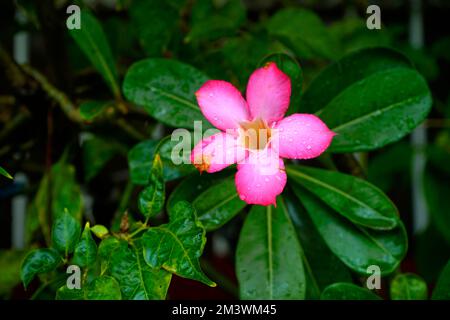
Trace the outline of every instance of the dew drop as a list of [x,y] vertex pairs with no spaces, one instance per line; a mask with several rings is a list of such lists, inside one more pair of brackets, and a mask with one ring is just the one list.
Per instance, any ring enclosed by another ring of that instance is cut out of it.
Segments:
[[257,183],[259,184],[256,184],[257,189],[258,188],[261,187],[261,184]]
[[241,200],[245,200],[246,198],[246,196],[241,194],[240,196],[239,196]]
[[265,182],[269,182],[269,178],[267,177],[263,180],[265,180]]
[[288,139],[289,142],[293,142],[293,139],[291,138]]
[[311,145],[307,145],[306,149],[309,150],[313,149],[312,148]]

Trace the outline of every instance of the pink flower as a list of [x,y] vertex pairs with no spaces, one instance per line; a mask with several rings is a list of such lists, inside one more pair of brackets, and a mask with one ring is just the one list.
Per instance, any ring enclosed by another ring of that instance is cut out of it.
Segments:
[[202,140],[192,150],[191,161],[200,171],[217,172],[232,164],[237,163],[236,186],[240,198],[249,204],[265,205],[276,204],[276,197],[283,191],[287,179],[282,158],[293,159],[310,159],[318,156],[326,150],[330,144],[334,134],[317,116],[310,114],[294,114],[284,118],[290,102],[291,88],[290,78],[279,69],[275,63],[271,62],[258,69],[250,76],[246,93],[247,102],[235,87],[226,81],[214,80],[207,81],[196,93],[198,103],[203,114],[220,132]]

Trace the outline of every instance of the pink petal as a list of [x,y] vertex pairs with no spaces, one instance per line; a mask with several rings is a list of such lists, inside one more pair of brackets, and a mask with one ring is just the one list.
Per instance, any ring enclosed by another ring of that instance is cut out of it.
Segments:
[[243,162],[238,164],[238,170],[235,177],[235,181],[238,193],[241,199],[249,204],[265,205],[276,204],[276,196],[282,192],[286,184],[287,177],[284,168],[283,160],[279,158],[274,150],[269,148],[255,153],[251,153]]
[[233,85],[228,82],[219,80],[208,80],[196,93],[197,100],[203,114],[208,120],[212,124],[217,128],[222,130],[238,128],[240,122],[247,121],[249,117],[247,104],[241,94]]
[[278,144],[279,157],[293,159],[308,159],[316,157],[323,153],[329,146],[335,133],[328,129],[325,123],[316,116],[311,114],[293,114],[277,123],[273,132],[272,140],[274,141],[274,145]]
[[240,146],[238,138],[232,135],[223,132],[219,132],[208,137],[200,141],[194,148],[191,153],[191,162],[200,172],[205,171],[211,173],[219,171],[230,165],[242,160],[246,155],[245,149]]
[[252,118],[254,119],[258,117],[266,121],[269,125],[273,122],[282,119],[289,106],[291,91],[291,85],[290,78],[280,70],[278,68],[275,63],[271,62],[265,66],[254,71],[249,80],[247,87],[246,96]]

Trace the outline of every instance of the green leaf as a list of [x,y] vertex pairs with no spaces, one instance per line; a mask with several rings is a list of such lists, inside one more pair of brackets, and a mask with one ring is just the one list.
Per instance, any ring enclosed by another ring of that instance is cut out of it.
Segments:
[[404,274],[399,274],[391,281],[390,288],[390,296],[392,300],[426,300],[428,296],[428,292],[427,285],[423,279],[417,275],[410,273]]
[[20,275],[21,265],[24,259],[27,252],[20,250],[6,249],[0,249],[0,271],[1,269],[0,278],[0,299],[6,299],[11,298],[13,289],[21,280]]
[[94,280],[86,287],[85,292],[85,300],[121,300],[121,294],[120,287],[117,281],[112,277],[103,275],[99,277]]
[[120,241],[116,238],[111,236],[102,240],[98,248],[98,256],[100,257],[101,261],[101,270],[102,274],[106,271],[109,266],[111,258],[112,253],[115,249],[119,247],[120,243]]
[[81,220],[82,210],[82,198],[79,184],[77,183],[75,173],[75,167],[67,163],[62,159],[52,167],[52,179],[51,183],[52,187],[52,209],[53,219],[57,218],[67,210],[76,220]]
[[99,238],[102,239],[106,238],[106,237],[109,233],[108,229],[105,226],[98,224],[96,225],[95,225],[90,229],[92,233]]
[[97,246],[91,234],[89,223],[86,223],[86,225],[80,240],[77,244],[75,248],[73,259],[73,263],[81,267],[87,267],[92,265],[95,263],[97,256]]
[[111,51],[105,35],[100,24],[96,18],[88,12],[82,9],[81,14],[81,28],[69,30],[69,32],[86,56],[97,70],[102,76],[116,98],[121,96],[117,72]]
[[125,242],[122,242],[112,253],[109,266],[109,270],[112,276],[118,280],[121,290],[123,298],[129,300],[152,300],[156,299],[160,300],[165,299],[171,279],[172,274],[160,268],[151,268],[144,260],[142,247],[138,242],[130,246]]
[[83,287],[82,289],[78,289],[74,288],[75,289],[70,289],[66,286],[68,285],[64,285],[57,290],[55,299],[58,300],[84,300],[85,296],[85,293]]
[[138,105],[141,105],[151,116],[167,125],[174,127],[182,127],[190,129],[194,129],[194,121],[202,121],[203,130],[211,127],[200,111],[195,98],[195,92],[209,79],[203,73],[191,66],[174,60],[160,59],[155,58],[142,60],[133,64],[128,70],[123,85],[123,91],[127,99]]
[[217,285],[207,278],[202,271],[200,267],[199,260],[206,242],[205,231],[201,223],[197,221],[195,210],[188,202],[179,202],[169,214],[170,223],[151,228],[142,236],[142,242],[144,249],[144,258],[151,268],[163,268],[168,271],[183,277],[199,281],[213,287]]
[[303,95],[301,106],[302,112],[315,113],[337,134],[328,150],[334,152],[348,152],[373,150],[400,139],[410,132],[424,120],[430,110],[432,102],[431,95],[424,79],[417,71],[412,68],[408,60],[398,52],[382,48],[372,48],[359,51],[344,57],[321,72],[319,76],[315,78]]
[[8,178],[9,179],[13,179],[13,178],[4,168],[0,167],[0,175],[2,175]]
[[31,251],[25,258],[22,264],[21,269],[21,279],[25,287],[25,289],[37,274],[46,273],[55,270],[62,261],[62,259],[58,252],[52,249],[46,248]]
[[148,140],[139,143],[130,150],[128,154],[128,161],[130,172],[130,176],[133,183],[140,185],[146,185],[149,183],[150,175],[154,157],[157,152],[160,154],[163,165],[163,175],[165,181],[170,181],[188,174],[194,171],[196,171],[194,166],[190,164],[182,164],[178,165],[174,164],[171,158],[172,149],[176,143],[176,142],[166,139],[162,141]]
[[40,228],[47,241],[49,242],[50,234],[49,211],[49,192],[51,191],[49,183],[49,178],[47,173],[42,178],[40,182],[35,196],[27,212],[26,219],[26,233],[27,243],[29,243],[33,240],[36,235],[36,233]]
[[231,176],[223,180],[223,181],[212,186],[198,195],[192,203],[197,212],[198,219],[203,225],[207,231],[211,231],[217,229],[229,221],[247,205],[245,202],[240,199],[237,193],[234,178],[235,177]]
[[450,245],[450,199],[448,195],[450,194],[450,184],[448,183],[449,179],[445,172],[438,170],[429,164],[427,164],[423,180],[424,188],[423,188],[431,217],[436,228],[447,242]]
[[80,104],[80,115],[82,119],[87,121],[91,121],[95,118],[100,115],[105,111],[107,107],[111,105],[111,101],[104,101],[90,100],[92,101],[87,101]]
[[152,167],[151,168],[149,185],[139,194],[138,203],[139,208],[140,212],[145,216],[143,217],[149,218],[157,214],[162,210],[164,206],[165,196],[165,184],[163,174],[163,168],[160,156],[157,153],[154,158]]
[[379,296],[373,293],[369,290],[355,285],[350,283],[336,283],[329,286],[323,291],[321,296],[321,300],[382,300]]
[[352,278],[348,269],[330,250],[318,232],[307,212],[295,198],[290,190],[286,190],[283,198],[294,226],[296,230],[298,239],[304,253],[303,258],[306,280],[306,299],[319,299],[321,293],[324,288],[333,283],[340,282],[352,282]]
[[191,29],[186,37],[185,41],[199,41],[214,40],[224,36],[232,35],[245,21],[246,15],[244,6],[240,0],[213,1],[207,0],[197,0],[192,8],[191,19]]
[[398,223],[399,219],[397,209],[385,194],[380,190],[366,181],[355,177],[337,172],[297,165],[287,167],[287,172],[290,178],[304,187],[314,194],[329,206],[356,224],[374,229],[393,229]]
[[219,172],[212,174],[200,174],[197,170],[193,173],[181,181],[178,185],[172,192],[169,197],[167,203],[167,211],[170,213],[178,202],[182,201],[186,201],[191,203],[202,193],[207,190],[211,187],[223,181],[226,176],[231,173],[226,169]]
[[367,268],[372,265],[377,265],[380,267],[382,276],[390,274],[396,269],[406,253],[407,249],[407,239],[405,230],[403,224],[399,221],[398,226],[394,229],[386,231],[374,230],[355,225],[340,215],[306,190],[296,185],[292,185],[293,190],[308,212],[312,220],[318,231],[330,249],[343,263],[356,272],[361,275],[368,276]]
[[133,1],[129,9],[129,13],[132,25],[136,31],[140,44],[148,56],[161,56],[167,49],[174,34],[176,34],[179,23],[179,12],[166,1]]
[[74,251],[75,247],[79,240],[81,231],[81,227],[78,221],[69,214],[66,209],[66,211],[56,219],[52,227],[52,241],[53,247],[59,251],[62,254],[66,256]]
[[440,275],[437,283],[432,295],[432,299],[435,300],[450,300],[450,260],[444,268]]
[[319,57],[334,60],[338,54],[338,44],[329,32],[321,20],[314,12],[302,9],[294,8],[281,9],[268,21],[267,28],[270,34],[280,40],[287,46],[293,50],[298,57],[308,59]]
[[236,271],[239,282],[241,299],[305,299],[306,281],[302,257],[303,253],[298,241],[296,233],[283,200],[279,199],[276,208],[272,206],[253,206],[243,225],[239,238],[236,254]]
[[291,90],[290,105],[286,115],[300,112],[299,108],[301,95],[303,90],[303,72],[298,62],[293,58],[286,54],[282,53],[276,53],[265,57],[260,64],[260,67],[267,63],[271,62],[275,62],[278,68],[288,75],[291,81]]

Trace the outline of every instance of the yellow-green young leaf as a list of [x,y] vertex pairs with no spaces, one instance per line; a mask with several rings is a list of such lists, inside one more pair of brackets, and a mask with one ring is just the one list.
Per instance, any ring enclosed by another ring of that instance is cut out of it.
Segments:
[[138,202],[138,206],[141,213],[147,218],[151,217],[157,214],[162,210],[164,206],[165,196],[165,183],[163,173],[163,168],[160,156],[156,154],[153,160],[153,163],[150,171],[150,175],[149,184],[143,189],[139,195]]
[[151,116],[168,125],[174,127],[182,127],[190,129],[194,129],[194,121],[202,121],[203,130],[212,127],[209,123],[203,116],[197,104],[195,97],[195,92],[208,80],[207,76],[193,67],[174,60],[152,58],[135,62],[128,70],[123,83],[123,91],[127,99],[143,107]]
[[302,166],[287,166],[287,171],[289,178],[314,194],[329,206],[354,223],[366,227],[379,230],[388,229],[392,229],[398,225],[399,218],[397,209],[387,196],[380,190],[366,181],[355,177],[338,172]]
[[26,219],[26,233],[27,243],[30,243],[40,228],[45,237],[46,241],[50,241],[50,232],[51,234],[49,219],[50,214],[49,211],[49,196],[50,189],[48,173],[42,177],[35,196],[27,212]]
[[97,70],[102,76],[107,84],[110,88],[115,97],[120,97],[120,89],[117,72],[111,51],[105,35],[100,24],[96,18],[90,13],[82,9],[81,14],[81,28],[69,30],[69,32],[86,56]]
[[104,239],[109,233],[108,229],[105,226],[98,224],[96,225],[95,225],[90,229],[93,234],[94,232],[94,235],[101,239]]
[[31,251],[25,258],[22,264],[21,269],[21,279],[25,287],[25,289],[37,274],[46,273],[55,270],[62,261],[61,257],[55,249],[44,248]]
[[172,274],[163,269],[150,267],[144,260],[142,247],[139,241],[130,245],[126,242],[122,242],[112,252],[108,269],[111,275],[118,280],[123,298],[129,300],[162,300],[166,298],[168,288],[171,280]]
[[300,110],[318,115],[336,135],[328,151],[339,152],[370,151],[400,139],[410,132],[425,119],[432,105],[432,98],[425,80],[411,65],[409,61],[401,54],[390,49],[382,48],[369,48],[350,54],[328,67],[317,76],[305,92],[301,101]]
[[432,295],[432,299],[435,300],[450,300],[450,260],[446,265],[442,271],[440,275],[437,283]]
[[239,282],[241,299],[305,299],[306,281],[303,264],[303,253],[298,241],[296,233],[289,216],[284,202],[279,196],[276,209],[272,206],[253,206],[245,221],[240,234],[236,254],[236,272]]
[[398,266],[405,255],[407,250],[407,242],[406,231],[400,220],[397,227],[391,230],[375,230],[362,227],[352,223],[348,220],[340,215],[307,190],[297,185],[290,185],[307,211],[319,233],[332,252],[347,266],[359,274],[364,276],[368,276],[367,269],[370,265],[377,265],[380,267],[382,276],[392,273]]
[[322,293],[320,299],[323,300],[382,300],[379,296],[369,290],[355,285],[350,283],[336,283],[327,287]]
[[8,178],[9,179],[13,179],[13,178],[4,168],[0,167],[0,175],[2,175]]
[[183,277],[199,281],[213,287],[217,285],[205,276],[200,266],[199,260],[206,242],[205,231],[201,223],[197,221],[195,210],[188,202],[179,202],[169,214],[169,223],[155,227],[150,228],[142,237],[142,242],[144,253],[144,258],[148,265],[153,268],[163,268],[168,271]]
[[75,247],[79,240],[81,231],[81,227],[78,221],[71,215],[65,209],[64,213],[57,217],[53,224],[52,229],[52,246],[56,249],[62,254],[66,256],[74,251]]
[[85,293],[83,288],[79,289],[73,288],[75,289],[70,289],[66,286],[68,285],[64,285],[57,290],[55,299],[58,300],[84,300]]
[[0,270],[3,270],[0,274],[0,297],[8,299],[12,293],[12,289],[21,282],[20,275],[20,270],[22,262],[27,252],[22,250],[8,250],[2,249],[0,252]]
[[231,177],[225,178],[223,181],[212,186],[198,195],[192,203],[197,212],[198,219],[203,225],[208,232],[219,228],[230,220],[246,206],[246,203],[240,199],[237,193],[234,178],[232,175]]
[[79,108],[80,114],[83,119],[87,121],[91,121],[98,116],[102,114],[111,103],[110,101],[103,101],[91,100],[93,101],[88,101],[81,103]]
[[390,288],[390,296],[392,300],[426,300],[428,296],[428,292],[427,285],[423,279],[417,275],[410,273],[404,274],[399,274],[391,281]]
[[337,41],[331,35],[328,30],[318,16],[314,12],[303,9],[293,8],[286,8],[278,11],[267,23],[267,28],[270,34],[278,39],[291,49],[298,57],[307,59],[320,57],[333,60],[338,56],[339,50]]
[[120,287],[117,281],[113,277],[104,275],[95,279],[85,288],[84,292],[84,296],[86,300],[121,300],[121,294]]
[[95,263],[97,256],[97,246],[91,234],[89,223],[86,223],[86,225],[80,240],[76,245],[72,262],[77,265],[81,267],[87,267],[92,265]]

